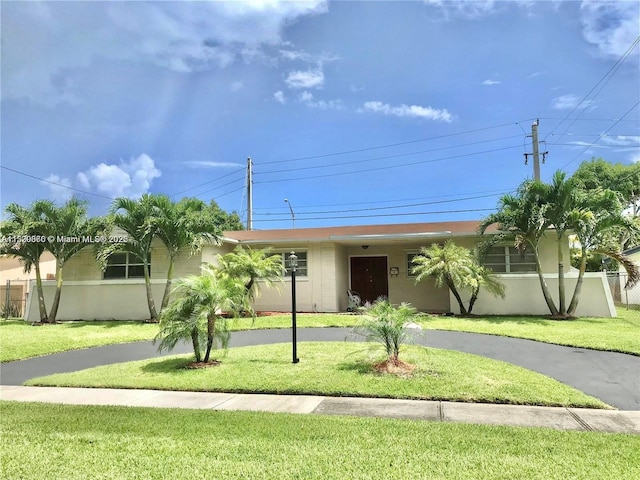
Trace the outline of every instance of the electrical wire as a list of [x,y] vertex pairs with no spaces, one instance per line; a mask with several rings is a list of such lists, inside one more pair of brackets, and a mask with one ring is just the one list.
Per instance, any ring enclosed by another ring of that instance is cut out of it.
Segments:
[[217,178],[200,184],[171,194],[170,197],[173,197],[180,194],[196,189],[202,186],[210,184],[234,174],[245,170],[245,167],[243,167],[239,169]]
[[105,199],[112,201],[116,199],[114,198],[99,194],[90,192],[52,181],[33,175],[14,169],[7,167],[3,165],[0,165],[0,168],[21,175],[53,185],[75,191],[81,193]]
[[[520,145],[503,147],[484,151],[474,152],[466,154],[462,154],[436,159],[425,160],[397,165],[386,166],[366,169],[365,172],[369,172],[382,170],[386,170],[394,168],[399,168],[422,164],[432,163],[456,158],[460,158],[502,151],[515,148],[520,148]],[[362,174],[364,171],[349,171],[338,173],[291,178],[270,180],[256,181],[255,184],[275,183],[275,182],[304,180],[322,178],[332,177],[346,175]]]

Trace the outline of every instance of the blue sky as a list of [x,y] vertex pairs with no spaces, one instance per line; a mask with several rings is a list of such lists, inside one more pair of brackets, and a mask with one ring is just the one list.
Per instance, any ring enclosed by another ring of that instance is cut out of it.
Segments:
[[90,201],[92,214],[104,214],[115,196],[137,197],[146,192],[213,199],[227,211],[237,210],[246,220],[246,158],[254,161],[254,229],[291,228],[290,204],[295,212],[295,227],[481,219],[495,208],[499,197],[532,176],[532,162],[525,166],[523,153],[531,151],[531,123],[539,117],[540,150],[549,152],[540,170],[545,181],[559,168],[571,173],[581,162],[595,156],[626,164],[640,161],[640,2],[507,1],[430,1],[416,2],[14,2],[1,2],[1,203],[27,204],[40,197],[63,201],[75,193]]

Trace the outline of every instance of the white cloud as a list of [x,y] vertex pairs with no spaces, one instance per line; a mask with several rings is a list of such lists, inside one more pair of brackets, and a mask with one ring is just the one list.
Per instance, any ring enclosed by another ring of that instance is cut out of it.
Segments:
[[282,104],[286,103],[286,99],[283,92],[279,90],[280,91],[276,91],[273,96],[276,101]]
[[236,82],[232,82],[229,87],[232,92],[235,92],[243,88],[244,86],[244,82],[242,81],[234,81]]
[[138,63],[148,63],[179,72],[205,71],[226,66],[238,60],[249,61],[259,56],[264,46],[284,45],[282,29],[304,16],[325,13],[329,5],[323,0],[296,2],[272,0],[267,2],[34,2],[8,2],[2,6],[2,98],[27,98],[47,103],[73,98],[73,84],[64,80],[74,71],[87,69],[97,58]]
[[545,72],[541,72],[537,71],[539,72],[534,72],[526,76],[526,79],[532,79],[537,77],[543,74]]
[[609,145],[616,146],[637,147],[640,143],[640,136],[625,136],[619,135],[615,136],[603,135],[601,138],[602,143],[605,143]]
[[285,81],[288,87],[293,89],[320,88],[324,85],[324,74],[322,70],[316,69],[317,70],[297,71],[291,71]]
[[633,163],[640,163],[640,152],[636,152],[630,157],[630,161]]
[[640,25],[640,10],[637,1],[614,1],[607,2],[599,0],[593,1],[585,1],[581,3],[580,11],[583,28],[583,35],[586,41],[596,46],[601,55],[617,58],[624,54],[638,36],[638,25]]
[[493,85],[501,84],[501,82],[496,80],[487,79],[482,82],[482,85],[490,86]]
[[553,108],[559,110],[572,109],[576,107],[579,103],[579,99],[576,95],[570,94],[566,94],[555,98],[553,102]]
[[[83,172],[79,172],[76,176],[77,189],[89,191],[95,191],[110,197],[124,196],[133,198],[137,198],[148,192],[153,180],[161,176],[161,172],[155,166],[154,160],[146,154],[142,154],[126,162],[121,161],[119,165],[101,163]],[[45,180],[58,184],[44,183],[51,188],[52,193],[57,199],[65,200],[71,197],[74,192],[69,187],[73,187],[71,180],[52,174]]]
[[188,161],[184,163],[188,166],[194,168],[240,168],[244,166],[238,163],[228,162],[201,161],[200,161]]
[[453,120],[453,115],[445,109],[435,109],[429,106],[426,107],[414,105],[408,106],[404,104],[395,107],[378,101],[370,101],[364,103],[363,107],[358,111],[365,112],[373,112],[402,117],[426,118],[431,120],[442,121],[449,123]]
[[425,4],[441,9],[446,18],[452,15],[458,15],[471,18],[484,16],[494,11],[497,2],[494,0],[476,0],[472,1],[466,0],[424,0]]
[[299,101],[309,107],[323,109],[323,110],[330,109],[339,109],[343,108],[341,100],[317,100],[309,91],[305,91],[299,94]]
[[72,187],[72,183],[68,178],[64,178],[59,176],[55,174],[51,174],[44,180],[47,180],[43,182],[39,182],[43,185],[49,187],[53,198],[57,201],[67,201],[73,196],[74,192],[71,188],[67,187]]

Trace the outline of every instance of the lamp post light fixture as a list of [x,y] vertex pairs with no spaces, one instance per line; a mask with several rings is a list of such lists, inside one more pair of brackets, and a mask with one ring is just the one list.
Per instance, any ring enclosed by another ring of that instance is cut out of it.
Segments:
[[296,272],[298,264],[298,258],[293,250],[289,256],[289,265],[291,270],[292,300],[292,359],[293,359],[292,363],[296,364],[300,361],[297,357],[297,336],[296,313]]
[[288,204],[289,207],[292,220],[292,228],[295,229],[295,215],[291,204],[289,200],[285,198],[284,201],[284,202]]

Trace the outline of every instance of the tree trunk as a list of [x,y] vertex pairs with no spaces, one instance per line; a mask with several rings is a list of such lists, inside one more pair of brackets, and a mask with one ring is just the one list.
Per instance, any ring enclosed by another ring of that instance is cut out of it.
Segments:
[[578,303],[580,298],[581,290],[583,283],[583,277],[586,270],[587,254],[586,247],[582,245],[581,252],[581,260],[579,270],[579,274],[572,298],[570,304],[568,308],[567,314],[573,316],[577,308]]
[[197,328],[194,328],[191,332],[191,336],[193,348],[195,356],[196,362],[201,362],[201,354],[200,349],[198,332]]
[[144,264],[145,285],[146,289],[147,299],[150,316],[150,322],[156,323],[158,322],[156,309],[151,286],[150,275],[149,270],[149,266],[146,261]]
[[467,315],[468,313],[456,288],[454,283],[448,275],[445,280],[447,285],[452,293],[456,299],[459,305],[460,310],[460,314],[463,316]]
[[480,289],[479,287],[475,287],[473,291],[469,301],[469,307],[467,313],[467,314],[471,314],[473,309],[473,307],[478,297]]
[[215,334],[215,322],[216,320],[215,315],[210,315],[207,320],[207,346],[204,361],[205,363],[209,361],[210,354],[213,346],[213,342]]
[[561,239],[562,235],[558,235],[557,240],[558,267],[558,283],[559,303],[559,307],[558,312],[560,316],[566,316],[565,295],[565,287],[564,270],[563,259],[562,244]]
[[558,316],[558,311],[552,298],[547,284],[542,271],[537,249],[534,247],[534,255],[536,263],[536,269],[544,298],[552,316]]
[[171,290],[173,273],[174,265],[174,260],[173,256],[170,256],[169,261],[166,284],[162,300],[161,307],[160,311],[164,310],[167,307]]
[[45,300],[44,297],[43,287],[40,267],[39,260],[35,262],[36,280],[36,291],[37,291],[40,320],[41,323],[48,323],[48,318]]
[[56,261],[56,290],[53,301],[50,314],[49,315],[49,323],[55,323],[59,306],[61,294],[63,279],[62,273],[63,271],[62,266],[62,262]]

